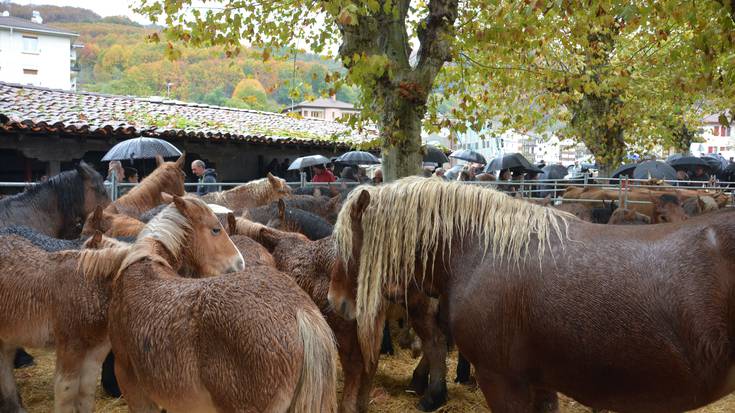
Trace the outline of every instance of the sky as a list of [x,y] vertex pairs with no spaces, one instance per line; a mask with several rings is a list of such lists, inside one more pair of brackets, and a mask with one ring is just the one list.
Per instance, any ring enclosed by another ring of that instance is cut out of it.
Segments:
[[142,24],[146,24],[151,23],[145,18],[132,12],[131,5],[139,3],[138,0],[11,0],[15,3],[24,5],[31,4],[44,4],[60,6],[69,6],[85,8],[93,11],[103,17],[118,15],[124,15],[132,20]]

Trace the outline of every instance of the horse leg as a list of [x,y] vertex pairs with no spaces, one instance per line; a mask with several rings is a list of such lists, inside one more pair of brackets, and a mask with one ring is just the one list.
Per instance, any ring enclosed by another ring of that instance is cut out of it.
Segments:
[[415,392],[420,396],[424,394],[429,382],[429,370],[430,366],[428,357],[424,354],[423,354],[418,364],[414,370],[412,375],[412,379],[409,388]]
[[80,379],[79,394],[77,400],[77,412],[93,412],[94,408],[96,385],[97,381],[105,355],[109,352],[110,346],[108,342],[91,349],[87,351],[83,360],[80,373]]
[[388,318],[385,321],[381,345],[380,354],[394,355],[394,348],[393,348],[391,335]]
[[17,413],[23,413],[27,412],[23,408],[21,398],[18,392],[13,374],[13,363],[16,347],[0,341],[0,412]]
[[559,408],[558,397],[556,392],[544,389],[536,388],[534,391],[534,413],[559,413]]
[[161,409],[142,391],[133,372],[126,359],[118,355],[116,359],[114,371],[120,388],[127,405],[130,413],[160,413]]
[[411,324],[422,342],[423,353],[429,363],[429,382],[427,391],[423,394],[419,402],[418,408],[423,411],[434,411],[447,401],[446,369],[447,345],[446,336],[439,326],[438,321],[438,307],[436,301],[422,293],[415,291],[409,294],[408,303],[408,310]]
[[490,408],[493,413],[536,413],[535,406],[534,390],[529,385],[519,381],[506,378],[480,369],[476,369],[476,373],[478,384],[481,389]]
[[470,375],[471,365],[462,354],[458,351],[458,363],[457,365],[455,383],[465,384],[469,384],[471,382]]
[[332,324],[338,346],[338,352],[344,376],[343,390],[339,408],[340,413],[367,412],[369,403],[373,377],[377,368],[377,361],[366,370],[357,334],[357,325],[353,322],[349,323],[340,320]]
[[72,345],[57,347],[56,369],[54,379],[54,413],[76,413],[77,409],[77,401],[80,390],[80,386],[81,372],[84,354],[70,349]]

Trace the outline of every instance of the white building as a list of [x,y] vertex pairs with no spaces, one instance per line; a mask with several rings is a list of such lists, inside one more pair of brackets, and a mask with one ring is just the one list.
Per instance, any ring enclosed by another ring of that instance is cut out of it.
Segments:
[[701,133],[704,142],[692,143],[690,147],[691,154],[695,156],[699,156],[704,154],[719,153],[728,158],[735,156],[735,140],[732,135],[732,128],[720,124],[719,119],[719,114],[715,114],[707,116],[703,120],[703,125]]
[[9,16],[8,12],[4,12],[0,17],[0,81],[68,90],[76,90],[76,76],[79,70],[76,61],[76,49],[81,45],[73,45],[78,34],[42,24],[41,16],[35,11],[32,20],[27,20]]
[[337,100],[335,96],[328,98],[322,98],[311,101],[305,101],[295,105],[288,107],[281,112],[284,113],[298,113],[305,118],[326,120],[333,121],[346,114],[357,114],[361,112],[351,104]]

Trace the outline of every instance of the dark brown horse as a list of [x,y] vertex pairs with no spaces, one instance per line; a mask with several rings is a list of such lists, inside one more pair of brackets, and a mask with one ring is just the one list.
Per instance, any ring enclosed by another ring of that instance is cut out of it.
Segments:
[[[170,411],[273,412],[332,412],[336,410],[336,372],[333,358],[336,351],[329,327],[307,295],[289,278],[269,266],[250,267],[243,272],[243,260],[210,208],[200,199],[186,200],[175,196],[173,205],[157,215],[140,235],[122,265],[114,287],[110,307],[110,337],[116,362],[115,370],[122,392],[132,412],[157,412],[161,407]],[[216,248],[208,257],[212,264],[198,269],[202,274],[221,274],[234,263],[238,273],[199,279],[181,278],[176,272],[182,264],[182,250]]]
[[562,392],[589,406],[623,412],[679,412],[704,406],[735,390],[735,277],[735,213],[726,210],[667,225],[614,227],[588,224],[565,213],[521,202],[491,190],[431,180],[409,178],[384,186],[359,190],[346,201],[334,232],[340,258],[333,274],[328,300],[347,318],[357,317],[363,343],[368,346],[373,338],[372,317],[379,312],[386,288],[402,290],[414,282],[447,305],[449,325],[459,349],[476,368],[478,382],[493,413],[523,413],[557,411],[556,392]]
[[64,238],[71,239],[79,237],[84,219],[99,205],[106,206],[111,202],[105,189],[101,175],[82,161],[73,171],[66,171],[50,178],[47,182],[35,184],[21,194],[0,199],[0,226],[21,225],[32,228],[44,234],[57,238]]
[[[237,217],[236,233],[248,235],[262,244],[272,253],[278,269],[290,275],[318,306],[332,329],[337,340],[340,359],[345,377],[340,410],[344,412],[367,411],[372,380],[377,364],[377,357],[369,365],[363,357],[358,339],[356,322],[346,321],[337,315],[328,303],[327,297],[331,272],[336,258],[332,236],[313,242],[301,234],[280,231]],[[446,338],[438,326],[436,310],[427,296],[412,289],[406,296],[397,297],[422,341],[424,354],[417,368],[412,381],[412,388],[422,396],[418,406],[425,411],[434,410],[446,402]]]

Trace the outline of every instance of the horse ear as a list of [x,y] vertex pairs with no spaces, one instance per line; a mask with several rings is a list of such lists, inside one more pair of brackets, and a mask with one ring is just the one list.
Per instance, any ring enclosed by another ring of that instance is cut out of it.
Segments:
[[350,215],[353,221],[356,221],[361,219],[363,213],[369,204],[370,202],[370,193],[366,190],[362,190],[357,200],[352,207],[350,211]]
[[79,164],[75,165],[75,170],[83,177],[88,177],[89,175],[89,171],[87,170],[88,166],[82,160]]
[[230,212],[231,213],[227,213],[227,220],[229,232],[230,236],[236,233],[236,229],[237,225],[236,220],[234,213]]
[[161,192],[161,198],[163,202],[163,203],[170,204],[172,201],[173,203],[173,195],[170,194],[166,192]]
[[160,155],[156,155],[155,158],[157,167],[162,165],[164,162],[164,158]]
[[186,204],[186,201],[181,197],[174,195],[173,196],[173,202],[180,213],[184,214],[187,212],[188,208]]
[[92,224],[94,228],[99,228],[99,226],[102,220],[104,215],[102,206],[98,204],[92,214],[91,221]]
[[272,187],[280,187],[280,183],[279,179],[275,177],[269,172],[268,172],[266,176]]
[[697,198],[697,202],[699,206],[701,211],[704,211],[706,207],[706,204],[704,200],[698,195]]
[[333,197],[328,200],[327,205],[329,208],[330,209],[336,209],[337,205],[339,204],[341,200],[341,196],[339,195],[337,195]]
[[282,222],[285,221],[286,209],[285,203],[283,199],[279,199],[277,202],[279,214],[279,218],[280,218]]
[[184,162],[185,160],[186,152],[183,152],[181,156],[175,161],[176,166],[183,169]]

